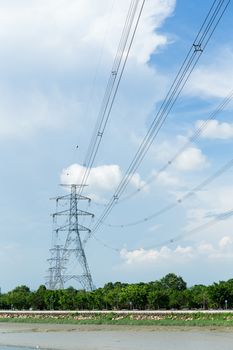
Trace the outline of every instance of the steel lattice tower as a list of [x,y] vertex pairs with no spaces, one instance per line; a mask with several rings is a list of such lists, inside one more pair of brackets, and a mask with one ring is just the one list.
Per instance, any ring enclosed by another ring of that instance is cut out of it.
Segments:
[[[80,185],[71,184],[73,185],[63,185],[70,188],[70,194],[54,198],[56,200],[57,206],[60,201],[64,201],[68,202],[69,208],[52,214],[53,218],[56,219],[60,216],[66,216],[68,220],[64,225],[55,228],[56,236],[52,249],[50,249],[51,254],[51,258],[48,259],[50,264],[48,280],[47,284],[50,289],[62,289],[67,281],[72,280],[72,279],[78,281],[85,290],[93,290],[94,288],[91,274],[81,239],[80,233],[85,232],[90,233],[90,229],[80,224],[79,219],[80,216],[88,216],[95,217],[92,213],[78,209],[78,203],[82,200],[91,202],[89,198],[81,195],[77,192],[78,188],[80,191]],[[72,258],[74,258],[76,263],[76,267],[79,267],[79,273],[73,274],[67,274],[69,265]],[[57,244],[61,242],[62,240],[62,244]],[[67,231],[66,235],[63,234]]]
[[64,250],[62,246],[57,244],[51,249],[50,248],[51,258],[49,259],[48,260],[50,264],[48,282],[48,288],[52,290],[57,289],[64,289],[64,271],[66,270],[64,262],[63,255]]

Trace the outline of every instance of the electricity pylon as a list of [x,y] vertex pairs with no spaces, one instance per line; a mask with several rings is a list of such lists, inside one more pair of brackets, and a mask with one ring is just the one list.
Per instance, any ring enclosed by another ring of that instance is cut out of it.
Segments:
[[50,260],[49,258],[48,260],[50,264],[48,282],[48,288],[52,290],[59,289],[64,289],[64,275],[65,275],[64,271],[66,270],[63,257],[63,253],[64,249],[61,245],[56,244],[53,248],[50,249],[51,256]]
[[[85,253],[80,235],[81,232],[86,232],[91,233],[90,229],[80,224],[79,219],[80,216],[88,216],[95,217],[92,213],[78,209],[78,202],[82,200],[90,201],[90,198],[80,195],[77,191],[82,186],[73,184],[71,185],[62,185],[70,188],[70,194],[54,198],[58,207],[59,201],[69,201],[69,208],[52,214],[53,218],[56,219],[60,216],[66,216],[68,220],[64,225],[55,228],[56,237],[53,248],[51,250],[51,257],[49,260],[50,264],[48,282],[47,284],[50,289],[57,289],[64,288],[65,283],[71,279],[78,281],[85,290],[93,290],[94,288],[91,274]],[[67,274],[69,264],[72,258],[74,258],[76,267],[79,267],[79,273],[73,274]],[[63,243],[58,245],[58,241]],[[67,231],[66,235],[62,234]]]

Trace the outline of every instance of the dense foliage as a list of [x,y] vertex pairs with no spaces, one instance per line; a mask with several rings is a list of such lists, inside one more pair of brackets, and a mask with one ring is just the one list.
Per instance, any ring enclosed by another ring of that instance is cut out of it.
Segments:
[[181,277],[171,273],[159,280],[147,283],[130,284],[118,282],[114,283],[107,283],[103,288],[99,288],[91,292],[87,292],[83,290],[77,290],[72,287],[66,289],[53,291],[48,289],[43,285],[39,287],[36,291],[32,291],[26,286],[19,286],[7,293],[0,295],[0,309],[11,309],[24,310],[28,309],[39,310],[72,310],[95,309],[102,310],[107,309],[111,310],[124,309],[203,309],[214,308],[216,309],[233,308],[233,279],[226,281],[220,281],[209,286],[201,285],[196,285],[188,289],[186,283]]

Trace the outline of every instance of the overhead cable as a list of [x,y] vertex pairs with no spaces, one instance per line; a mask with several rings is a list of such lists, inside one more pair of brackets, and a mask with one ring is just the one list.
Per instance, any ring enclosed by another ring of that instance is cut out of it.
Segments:
[[[219,223],[219,222],[227,220],[233,217],[233,208],[230,209],[221,213],[217,215],[211,220],[196,227],[192,229],[173,237],[162,242],[157,244],[152,244],[148,246],[141,248],[143,247],[127,250],[128,252],[141,249],[148,249],[146,250],[152,249],[159,248],[173,244],[187,237],[192,235],[197,234]],[[100,244],[106,248],[116,252],[118,253],[122,251],[123,247],[119,248],[115,247],[103,241],[97,237],[93,233],[93,238]]]
[[233,208],[231,209],[226,211],[220,214],[215,216],[213,219],[194,228],[190,230],[180,234],[158,244],[145,248],[145,249],[149,249],[153,247],[155,248],[157,247],[161,247],[167,245],[172,244],[184,238],[198,233],[206,229],[215,225],[221,221],[228,220],[226,219],[232,218],[233,214]]
[[[83,165],[86,168],[82,177],[81,184],[85,184],[87,181],[89,176],[102,140],[117,93],[128,58],[133,42],[137,30],[144,6],[146,0],[132,0],[130,6],[118,48],[111,71],[98,116],[85,159]],[[80,191],[82,191],[82,187],[80,187]]]
[[193,188],[193,189],[189,191],[184,195],[180,197],[174,202],[165,206],[161,209],[148,216],[128,223],[122,224],[105,224],[106,226],[111,227],[125,228],[131,226],[135,226],[149,221],[173,209],[184,202],[184,201],[188,199],[196,193],[214,181],[214,180],[233,167],[233,158],[225,164],[213,174],[212,175],[208,177],[198,185]]
[[[197,63],[199,59],[206,47],[218,24],[231,0],[223,1],[225,0],[215,0],[212,5],[196,37],[169,90],[150,127],[139,148],[125,173],[125,174],[103,212],[100,216],[93,228],[92,231],[96,232],[106,219],[121,196],[134,175],[135,172],[138,168],[156,137],[184,87]],[[85,242],[91,237],[91,233],[86,237]]]
[[208,127],[210,124],[210,122],[216,118],[219,113],[225,109],[232,100],[233,98],[233,90],[231,90],[231,91],[218,106],[210,115],[206,120],[202,121],[200,125],[187,140],[185,143],[172,158],[171,158],[154,174],[140,186],[135,190],[130,193],[119,200],[117,203],[118,204],[127,200],[133,197],[138,194],[150,184],[156,180],[157,178],[158,180],[159,175],[168,169],[192,143],[198,139]]

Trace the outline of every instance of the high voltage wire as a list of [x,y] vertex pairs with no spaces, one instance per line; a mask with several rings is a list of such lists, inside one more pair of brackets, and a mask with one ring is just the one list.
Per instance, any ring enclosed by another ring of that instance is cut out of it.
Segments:
[[214,2],[198,34],[195,39],[193,44],[182,65],[170,89],[151,126],[148,132],[140,146],[124,177],[120,183],[116,191],[104,212],[94,227],[95,232],[111,211],[116,202],[125,189],[132,177],[135,171],[142,161],[145,155],[158,133],[175,102],[183,88],[207,44],[229,3],[229,0],[223,8],[224,1]]
[[173,209],[195,194],[197,192],[201,190],[206,186],[211,183],[217,178],[221,176],[224,172],[228,171],[229,169],[233,167],[233,158],[225,164],[213,174],[207,178],[198,185],[194,187],[191,191],[189,191],[184,195],[180,197],[174,202],[166,206],[152,214],[141,219],[127,223],[123,224],[106,224],[106,226],[111,227],[125,228],[131,226],[135,226],[149,221]]
[[226,220],[232,217],[233,215],[233,208],[231,208],[231,209],[224,212],[219,215],[218,215],[213,219],[192,229],[188,231],[173,237],[173,238],[167,240],[162,242],[162,243],[155,245],[146,247],[146,249],[154,248],[159,247],[166,245],[168,245],[176,242],[184,238],[198,233],[206,229],[215,225],[221,221]]
[[127,200],[133,197],[138,194],[151,183],[155,181],[159,176],[162,173],[170,167],[177,159],[187,148],[192,142],[196,141],[203,132],[208,126],[211,121],[232,101],[233,97],[233,89],[219,105],[214,112],[212,112],[208,119],[204,120],[201,124],[200,127],[195,130],[195,131],[188,139],[178,152],[170,159],[153,175],[139,187],[135,190],[129,194],[123,197],[121,200],[117,201],[117,205],[118,204]]
[[93,233],[92,236],[99,244],[103,246],[107,249],[109,249],[113,251],[118,253],[120,252],[122,248],[118,248],[114,247],[111,245],[105,242],[98,237]]
[[130,6],[124,27],[112,68],[100,109],[95,127],[88,149],[83,165],[84,165],[85,169],[81,182],[81,184],[85,184],[87,181],[89,176],[98,151],[100,146],[101,141],[107,125],[110,115],[117,93],[122,77],[133,42],[139,23],[141,17],[145,2],[145,0],[142,1],[138,0],[132,0]]
[[[184,144],[173,157],[168,160],[158,171],[147,180],[139,187],[138,188],[122,198],[122,199],[118,200],[116,204],[119,205],[119,204],[128,200],[140,193],[146,187],[157,179],[158,179],[159,175],[169,168],[179,157],[190,145],[192,143],[197,140],[213,119],[216,118],[219,113],[225,109],[232,100],[233,98],[233,90],[230,91],[230,92],[223,100],[214,111],[210,114],[209,118],[208,118],[201,123],[199,128],[197,128]],[[100,203],[92,200],[92,204],[99,206],[106,206],[106,203]]]
[[[208,126],[210,121],[214,119],[232,100],[233,96],[233,91],[231,91],[226,97],[219,105],[215,111],[209,116],[209,118],[202,122],[200,126],[193,134],[188,140],[185,144],[167,163],[152,177],[147,181],[138,189],[122,199],[116,204],[118,204],[134,196],[140,192],[144,188],[157,179],[161,173],[165,171],[185,150],[189,145],[197,139]],[[179,199],[177,204],[175,203],[171,204],[167,206],[161,210],[151,215],[139,220],[124,224],[102,224],[109,227],[117,227],[124,228],[129,226],[133,226],[150,220],[163,213],[168,210],[172,209],[175,206],[184,200]],[[228,169],[224,170],[225,171]]]
[[[192,71],[197,61],[194,61],[195,63],[193,67],[190,66],[196,54],[198,54],[198,59],[203,51],[209,39],[209,37],[207,41],[203,46],[202,40],[205,40],[206,34],[210,29],[205,29],[205,30],[198,43],[193,45],[190,51],[191,57],[187,56],[185,62],[187,64],[183,64],[184,69],[185,70],[181,69],[177,77],[176,82],[172,86],[168,94],[157,115],[141,145],[139,149],[129,167],[125,178],[120,184],[117,190],[117,200],[124,190],[127,185],[134,174],[135,170],[137,169],[140,164],[158,132],[162,125],[158,123],[164,123],[166,117],[182,89]],[[219,4],[217,8],[215,9],[213,17],[210,22],[206,27],[209,28],[214,21],[218,13],[220,4]],[[193,46],[195,52],[191,53]],[[192,68],[191,71],[189,72],[190,67]],[[174,95],[175,97],[174,102],[173,99]],[[187,78],[184,80],[185,76]],[[181,88],[179,91],[179,86]],[[176,97],[176,92],[178,93]],[[171,100],[172,104],[170,105]],[[172,88],[175,87],[175,89]]]
[[[201,55],[205,49],[209,41],[227,8],[231,0],[225,1],[223,0],[219,1],[215,0],[212,5],[195,39],[170,88],[148,131],[127,170],[124,176],[100,217],[97,221],[93,228],[93,232],[96,232],[103,223],[112,210],[132,178],[135,172],[143,160],[146,154],[153,142],[164,123],[167,117],[180,94],[197,63]],[[91,236],[90,232],[85,239],[85,244]]]
[[[143,249],[148,249],[159,248],[168,245],[172,244],[184,238],[192,235],[197,234],[202,231],[217,224],[221,221],[227,220],[233,216],[233,207],[229,210],[225,211],[218,215],[213,219],[192,229],[188,231],[173,237],[160,243],[144,247]],[[122,249],[123,248],[118,248],[114,247],[103,241],[97,237],[93,234],[94,239],[100,244],[106,248],[114,251],[119,253]],[[132,249],[128,251],[133,251],[133,249]]]
[[[111,72],[105,92],[105,94],[101,105],[101,109],[98,116],[99,117],[96,122],[95,128],[93,132],[91,140],[89,144],[87,153],[84,161],[83,166],[87,166],[88,162],[88,158],[90,158],[92,149],[95,148],[95,137],[99,136],[98,126],[99,127],[101,113],[103,117],[104,103],[106,103],[107,96],[110,92],[110,85],[113,85],[116,75],[112,73],[116,71],[115,67],[117,66],[117,59],[120,53],[122,59],[123,52],[121,46],[126,33],[127,25],[132,14],[133,1],[131,1],[130,5],[125,24],[123,30],[119,46],[116,54]],[[95,71],[94,77],[88,103],[85,114],[87,116],[93,95],[94,90],[98,71],[102,58],[104,46],[106,39],[107,31],[107,27],[105,33],[101,50],[99,57],[99,61]],[[89,176],[90,169],[86,168],[81,183],[84,184]],[[111,19],[112,17],[112,13],[115,2],[114,0],[111,6]],[[104,204],[91,201],[94,204],[100,206],[104,206]],[[81,194],[82,190],[81,188],[78,194]],[[85,217],[82,221],[83,222],[85,221]]]
[[131,1],[130,7],[127,16],[118,48],[114,61],[112,68],[106,88],[104,96],[102,102],[97,120],[88,149],[84,162],[84,165],[87,166],[89,162],[92,155],[92,151],[95,145],[96,140],[98,136],[98,132],[107,106],[116,77],[117,69],[119,69],[119,65],[121,61],[127,40],[128,34],[129,36],[130,23],[132,20],[136,10],[135,5],[136,5],[135,1]]
[[109,24],[111,24],[112,16],[114,7],[116,0],[113,0],[111,5],[109,14],[110,14],[108,22],[106,26],[106,27],[103,40],[101,49],[99,54],[98,61],[97,65],[96,66],[92,84],[90,91],[87,105],[84,113],[84,117],[87,118],[90,108],[93,97],[97,79],[98,73],[102,62],[103,52],[107,35],[109,32]]

